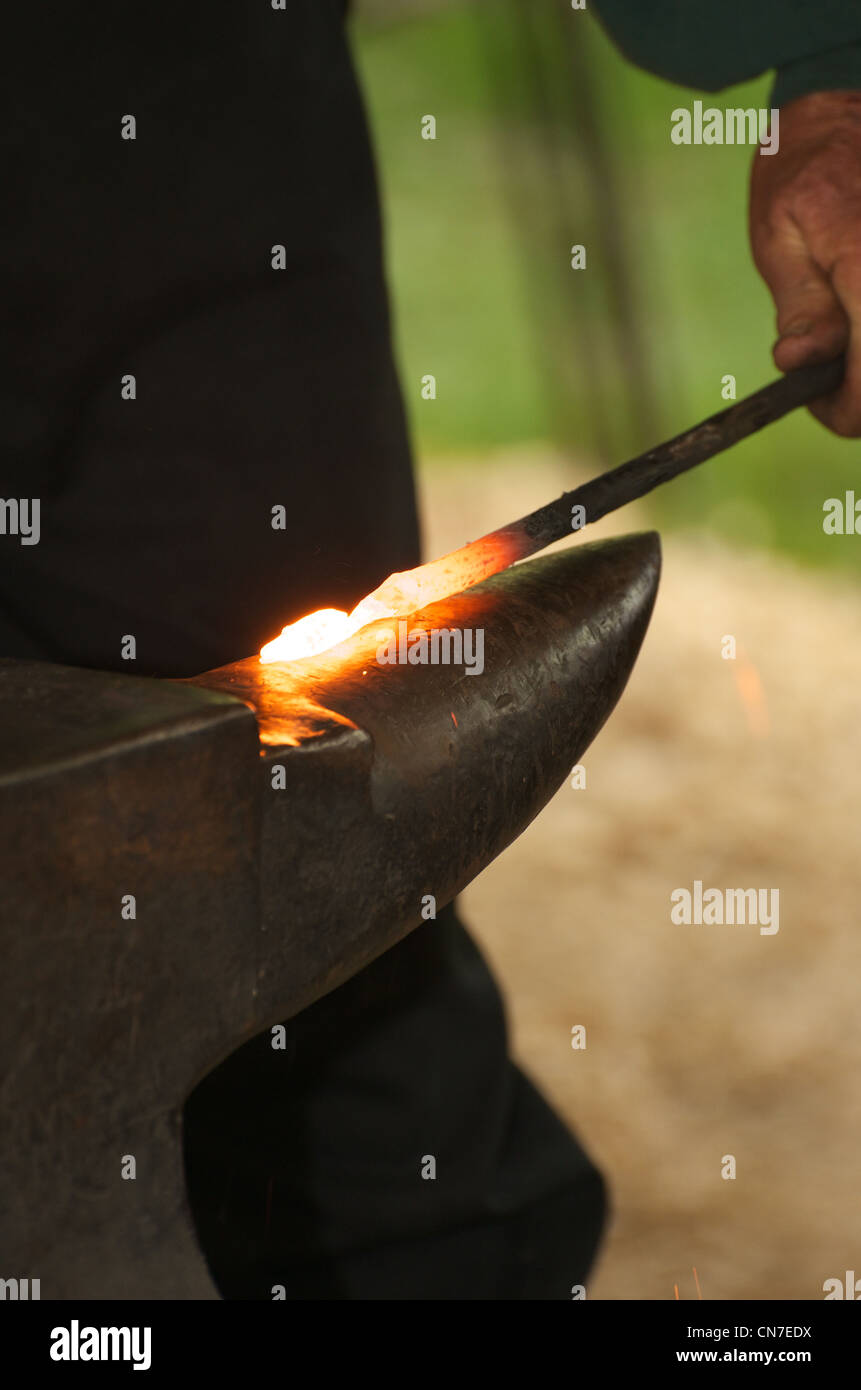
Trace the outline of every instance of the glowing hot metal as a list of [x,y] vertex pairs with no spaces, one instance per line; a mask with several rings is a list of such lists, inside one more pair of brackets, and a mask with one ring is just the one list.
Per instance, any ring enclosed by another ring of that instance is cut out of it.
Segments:
[[793,371],[680,435],[565,494],[528,515],[430,563],[390,576],[348,614],[341,610],[323,609],[285,627],[279,637],[262,647],[260,662],[291,661],[318,654],[343,642],[367,624],[380,619],[406,615],[465,590],[641,496],[704,461],[799,406],[819,399],[841,385],[846,361],[841,356],[833,361],[813,364]]
[[514,536],[510,542],[494,533],[425,565],[389,576],[379,588],[366,597],[348,614],[342,610],[327,608],[312,613],[283,629],[280,635],[261,649],[260,662],[265,663],[280,661],[289,662],[319,654],[341,643],[368,624],[383,619],[413,613],[431,603],[463,591],[507,567],[530,552],[524,544],[518,545]]

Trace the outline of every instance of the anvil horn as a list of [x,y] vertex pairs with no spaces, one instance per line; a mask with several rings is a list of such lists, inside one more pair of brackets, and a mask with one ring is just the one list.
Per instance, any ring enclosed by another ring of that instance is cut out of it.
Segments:
[[621,695],[649,621],[659,572],[658,536],[648,533],[578,548],[507,570],[458,595],[409,616],[409,632],[477,628],[484,632],[484,671],[472,677],[453,665],[379,665],[376,652],[389,633],[398,636],[397,619],[375,622],[329,654],[286,665],[249,658],[194,679],[192,685],[240,697],[254,709],[266,751],[261,877],[261,925],[268,938],[258,1007],[283,1015],[283,981],[288,975],[300,1008],[338,984],[418,924],[423,895],[433,894],[439,906],[449,901],[530,824],[592,741]]
[[[4,1112],[0,1180],[5,1277],[40,1278],[42,1298],[217,1297],[197,1245],[185,1197],[179,1121],[184,1100],[199,1080],[242,1042],[315,1001],[418,926],[426,894],[443,906],[515,838],[555,792],[608,717],[627,681],[650,619],[661,565],[658,536],[646,533],[575,548],[515,567],[409,617],[409,630],[482,630],[485,668],[472,676],[463,665],[378,664],[381,624],[372,624],[331,653],[287,666],[248,659],[185,682],[158,681],[30,662],[0,661],[0,813],[6,961],[0,985]],[[136,1158],[136,1182],[119,1181],[122,1156]]]

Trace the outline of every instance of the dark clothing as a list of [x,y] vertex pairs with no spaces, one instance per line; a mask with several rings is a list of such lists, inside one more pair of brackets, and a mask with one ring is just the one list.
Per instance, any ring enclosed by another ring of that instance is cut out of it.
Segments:
[[571,1299],[571,1288],[586,1279],[604,1220],[604,1185],[591,1163],[520,1071],[507,1062],[502,1003],[483,959],[449,908],[288,1026],[288,1051],[273,1050],[269,1033],[240,1049],[200,1086],[186,1108],[186,1162],[195,1214],[215,1280],[227,1298],[271,1298],[273,1286],[284,1285],[287,1298],[368,1299]]
[[753,78],[770,69],[778,69],[769,104],[779,106],[810,92],[861,88],[861,2],[855,0],[712,0],[593,0],[593,6],[608,32],[628,58],[640,66],[672,82],[713,92]]
[[[372,157],[337,0],[291,0],[286,10],[201,0],[124,7],[97,1],[83,11],[18,8],[5,46],[3,186],[7,208],[0,242],[2,497],[41,497],[41,543],[0,543],[0,651],[143,674],[188,676],[250,654],[293,619],[318,606],[351,606],[393,570],[418,563],[418,537],[408,445],[391,350]],[[137,661],[122,660],[121,639],[136,637]],[[136,376],[136,400],[121,399],[123,375]],[[124,115],[137,119],[136,140],[120,138]],[[285,246],[286,270],[271,269],[274,245]],[[272,529],[272,507],[287,509],[286,530]]]

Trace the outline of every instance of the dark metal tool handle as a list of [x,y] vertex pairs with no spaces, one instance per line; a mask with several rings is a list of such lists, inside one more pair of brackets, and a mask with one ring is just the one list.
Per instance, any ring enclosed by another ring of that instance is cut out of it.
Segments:
[[379,614],[411,611],[473,585],[647,493],[795,409],[834,392],[844,377],[845,357],[808,366],[789,373],[682,434],[588,482],[526,516],[485,535],[438,560],[388,578],[354,610],[353,617],[367,608],[366,622]]
[[829,361],[807,365],[789,372],[723,413],[729,416],[761,400],[767,404],[762,424],[768,423],[798,406],[807,404],[835,391],[841,385],[845,372],[846,361],[845,353]]
[[526,544],[522,554],[532,553],[572,532],[572,507],[583,506],[586,525],[636,499],[750,435],[794,409],[833,392],[841,384],[845,369],[844,355],[832,361],[805,366],[787,374],[680,435],[578,487],[500,531],[518,535]]

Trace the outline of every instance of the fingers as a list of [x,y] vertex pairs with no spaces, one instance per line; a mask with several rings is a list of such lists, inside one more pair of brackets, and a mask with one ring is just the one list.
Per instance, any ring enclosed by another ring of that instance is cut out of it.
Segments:
[[751,178],[750,233],[754,259],[775,300],[778,336],[773,352],[775,363],[782,372],[847,351],[847,373],[841,390],[811,407],[813,414],[835,432],[846,437],[861,437],[861,104],[858,93],[826,93],[798,99],[782,110],[780,151],[768,160],[755,154]]
[[759,268],[772,293],[776,307],[778,338],[774,348],[774,361],[782,371],[791,370],[807,362],[828,360],[843,351],[849,342],[850,320],[829,278],[813,261],[798,228],[788,222],[778,229],[760,250],[758,257]]
[[847,436],[861,435],[861,355],[858,350],[861,339],[861,305],[855,295],[853,286],[833,280],[812,260],[801,233],[794,223],[787,222],[759,241],[755,255],[757,265],[772,294],[776,306],[778,337],[773,349],[773,358],[778,369],[785,372],[809,363],[829,360],[847,350],[847,369],[842,389],[824,401],[811,406],[812,414],[836,433]]
[[838,262],[832,274],[832,283],[848,324],[847,363],[843,386],[840,391],[809,407],[815,417],[837,434],[844,437],[861,437],[861,255],[854,255]]

